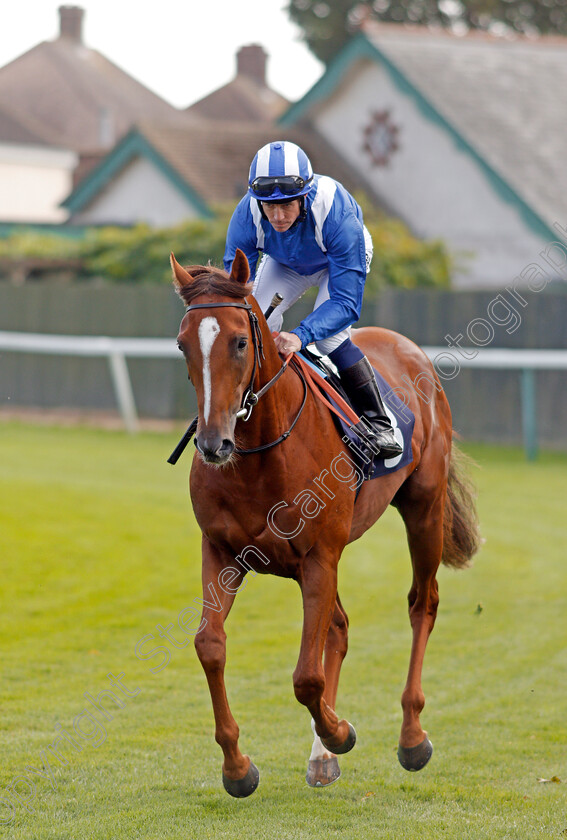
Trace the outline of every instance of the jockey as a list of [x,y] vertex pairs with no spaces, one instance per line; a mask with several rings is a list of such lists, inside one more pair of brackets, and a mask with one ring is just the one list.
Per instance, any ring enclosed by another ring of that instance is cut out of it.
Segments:
[[236,249],[240,248],[246,255],[253,272],[261,251],[262,257],[256,268],[253,293],[262,311],[266,311],[275,292],[283,294],[283,301],[269,318],[268,324],[273,331],[281,330],[283,314],[311,285],[319,288],[313,311],[291,332],[281,331],[274,340],[278,349],[284,356],[313,342],[321,354],[328,356],[339,372],[341,382],[357,413],[365,418],[368,425],[363,431],[380,458],[393,458],[403,451],[396,439],[379,391],[372,366],[364,354],[351,340],[351,324],[359,319],[364,287],[372,256],[372,241],[363,221],[361,208],[341,184],[329,177],[314,174],[308,156],[296,145],[288,141],[268,143],[256,153],[250,169],[248,191],[236,207],[228,228],[224,261],[225,269],[230,272]]

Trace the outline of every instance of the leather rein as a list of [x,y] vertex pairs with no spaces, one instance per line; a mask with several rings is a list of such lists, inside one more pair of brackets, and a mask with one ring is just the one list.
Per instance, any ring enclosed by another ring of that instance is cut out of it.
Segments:
[[[303,386],[303,398],[299,409],[289,428],[274,441],[249,449],[236,448],[235,453],[243,455],[257,453],[274,447],[288,438],[302,413],[307,398],[307,384],[301,369],[290,356],[285,359],[277,373],[262,387],[256,393],[253,386],[257,371],[261,368],[261,360],[265,359],[261,331],[258,318],[249,303],[227,302],[192,304],[186,307],[186,313],[198,309],[209,309],[225,307],[240,308],[245,310],[248,314],[254,351],[254,364],[249,384],[244,393],[240,408],[235,415],[246,423],[250,418],[253,409],[257,404],[260,398],[270,389],[286,370],[291,359],[291,365],[300,378]],[[188,429],[172,454],[168,459],[169,463],[175,464],[191,438],[196,431],[199,417],[195,417]],[[198,443],[195,439],[195,445],[198,449]]]

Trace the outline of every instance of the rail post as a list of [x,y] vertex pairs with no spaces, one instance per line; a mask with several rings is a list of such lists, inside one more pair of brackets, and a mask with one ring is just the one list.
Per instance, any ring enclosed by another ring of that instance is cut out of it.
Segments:
[[116,396],[120,411],[127,431],[131,433],[136,433],[139,428],[138,417],[128,369],[124,354],[113,349],[108,355],[110,371]]
[[521,371],[521,400],[522,430],[524,446],[527,460],[532,461],[536,459],[538,451],[537,428],[536,407],[537,409],[536,397],[535,372],[533,368],[523,368]]

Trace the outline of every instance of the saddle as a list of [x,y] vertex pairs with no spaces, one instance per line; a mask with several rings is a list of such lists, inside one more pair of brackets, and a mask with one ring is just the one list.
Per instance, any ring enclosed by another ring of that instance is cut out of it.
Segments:
[[302,356],[312,365],[317,369],[320,374],[328,381],[347,404],[352,406],[345,390],[342,385],[340,378],[328,362],[326,358],[315,354],[306,347],[298,352]]
[[[411,443],[415,419],[413,414],[401,399],[397,396],[389,383],[374,369],[375,376],[393,427],[400,429],[403,439],[403,453],[393,458],[383,460],[375,458],[365,439],[353,426],[358,424],[360,419],[354,410],[339,377],[325,359],[304,348],[295,355],[302,357],[309,366],[309,370],[313,375],[307,376],[308,384],[318,388],[317,396],[325,401],[332,413],[334,422],[343,442],[347,444],[352,459],[367,481],[395,471],[412,462],[413,457]],[[303,362],[303,372],[306,373]]]

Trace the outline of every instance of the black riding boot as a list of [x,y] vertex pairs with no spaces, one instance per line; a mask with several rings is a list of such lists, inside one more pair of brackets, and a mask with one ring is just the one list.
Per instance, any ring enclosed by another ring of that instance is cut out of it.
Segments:
[[371,449],[379,458],[384,459],[395,457],[403,453],[403,448],[395,438],[391,422],[386,412],[377,384],[373,369],[368,360],[365,356],[353,365],[339,372],[342,385],[352,402],[354,411],[366,420],[366,424],[360,423],[354,427],[355,431],[360,431],[367,440]]

